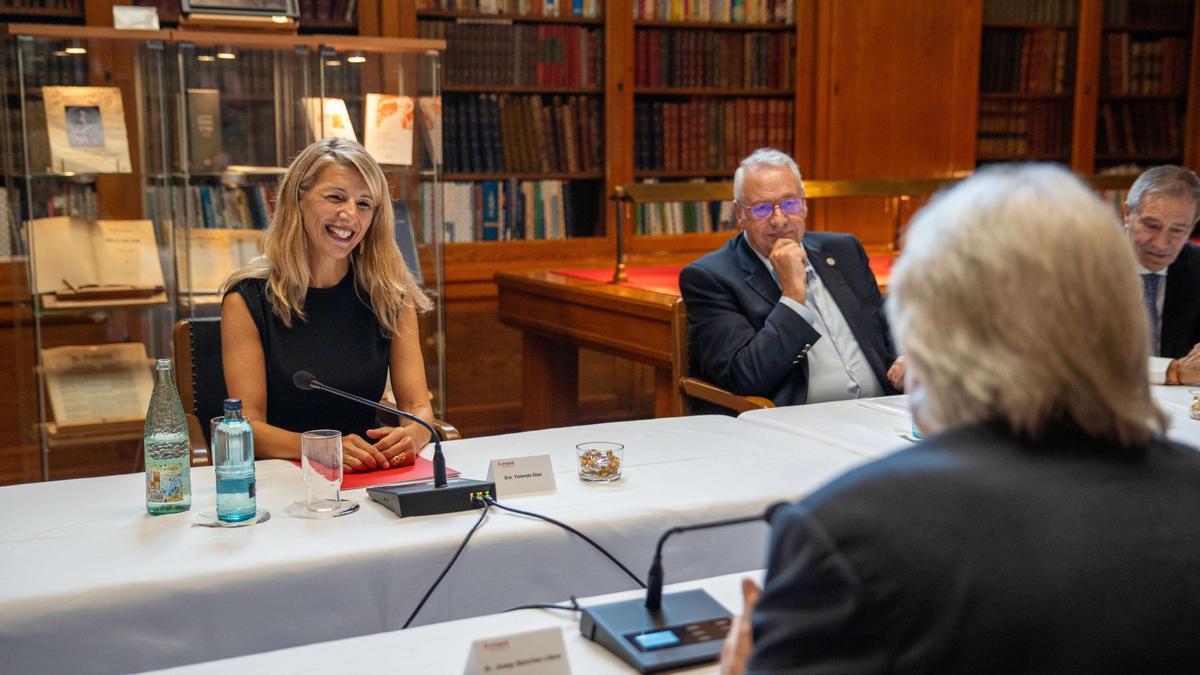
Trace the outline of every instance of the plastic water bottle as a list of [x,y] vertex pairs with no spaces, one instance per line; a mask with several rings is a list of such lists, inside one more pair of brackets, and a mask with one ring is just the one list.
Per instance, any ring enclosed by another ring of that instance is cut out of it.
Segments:
[[227,522],[239,522],[256,517],[256,491],[252,427],[242,415],[242,404],[240,399],[225,399],[224,404],[225,417],[217,424],[213,441],[214,460],[216,479],[216,513],[219,520]]
[[172,360],[158,359],[156,365],[156,383],[151,396],[144,427],[144,457],[146,484],[146,506],[148,514],[159,515],[187,511],[191,505],[190,456],[186,419],[182,405],[172,378]]

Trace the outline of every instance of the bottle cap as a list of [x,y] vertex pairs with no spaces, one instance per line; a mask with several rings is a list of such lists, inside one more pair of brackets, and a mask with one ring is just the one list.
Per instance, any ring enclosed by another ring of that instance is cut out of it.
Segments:
[[166,369],[170,369],[172,366],[172,360],[165,358],[160,358],[156,360],[156,369],[161,370]]
[[240,411],[242,408],[242,400],[235,398],[229,398],[224,400],[224,404],[223,408],[227,411],[236,410]]

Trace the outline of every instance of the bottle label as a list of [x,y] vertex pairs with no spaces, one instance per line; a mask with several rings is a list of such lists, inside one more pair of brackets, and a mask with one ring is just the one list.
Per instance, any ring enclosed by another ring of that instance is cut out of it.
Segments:
[[256,495],[255,477],[247,478],[221,478],[216,481],[217,494],[233,494],[240,495],[244,494],[252,498]]
[[175,503],[184,501],[185,495],[185,487],[184,466],[178,462],[148,463],[146,470],[147,482],[147,500],[156,503]]

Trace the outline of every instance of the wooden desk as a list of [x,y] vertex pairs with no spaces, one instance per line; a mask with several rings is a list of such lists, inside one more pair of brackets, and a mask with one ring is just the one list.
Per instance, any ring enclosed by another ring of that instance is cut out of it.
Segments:
[[677,383],[681,374],[672,372],[672,306],[678,296],[565,276],[554,272],[538,271],[518,273],[496,273],[495,280],[498,290],[498,313],[500,321],[523,332],[522,397],[522,429],[533,429],[574,425],[578,416],[578,348],[583,347],[652,365],[655,370],[655,415],[661,417],[682,414]]

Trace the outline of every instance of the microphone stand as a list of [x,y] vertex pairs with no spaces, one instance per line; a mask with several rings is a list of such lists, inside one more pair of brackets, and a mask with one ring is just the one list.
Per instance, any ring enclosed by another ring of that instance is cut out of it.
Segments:
[[447,486],[447,480],[445,458],[441,448],[441,435],[436,428],[416,415],[325,385],[314,379],[307,383],[311,388],[321,390],[359,403],[373,408],[414,422],[429,430],[434,444],[433,467],[434,487],[443,488]]
[[763,521],[770,522],[783,503],[774,503],[759,515],[699,523],[669,528],[659,539],[647,579],[645,600],[621,601],[585,607],[581,612],[580,631],[584,637],[598,643],[642,673],[654,672],[712,661],[718,659],[723,641],[732,624],[732,614],[704,590],[698,589],[673,593],[663,599],[664,574],[661,557],[663,545],[670,536],[677,533]]
[[[664,582],[664,576],[661,558],[664,543],[672,535],[685,532],[759,521],[765,520],[763,514],[753,516],[715,521],[686,526],[673,527],[664,532],[658,541],[654,557],[647,578],[647,591],[644,606],[650,612],[657,612],[661,609],[662,593]],[[769,522],[769,514],[774,509],[769,509],[767,518]]]

